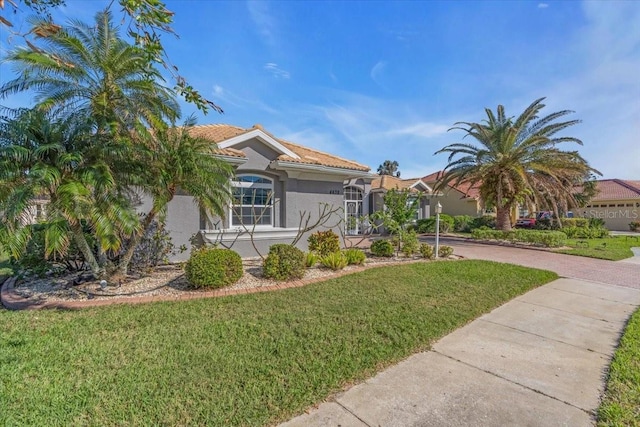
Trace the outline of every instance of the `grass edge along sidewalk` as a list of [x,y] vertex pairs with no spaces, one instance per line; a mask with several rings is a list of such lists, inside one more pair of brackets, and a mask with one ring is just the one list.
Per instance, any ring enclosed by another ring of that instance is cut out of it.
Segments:
[[350,385],[363,380],[418,351],[427,350],[434,341],[518,295],[556,278],[556,273],[487,261],[468,260],[421,263],[373,269],[303,287],[275,292],[179,302],[162,302],[135,306],[121,305],[79,310],[0,311],[0,393],[3,397],[0,425],[62,425],[75,424],[108,425],[120,424],[153,425],[161,424],[266,425],[287,420]]
[[626,327],[610,366],[605,393],[598,411],[598,427],[619,426],[640,426],[640,308],[631,317]]

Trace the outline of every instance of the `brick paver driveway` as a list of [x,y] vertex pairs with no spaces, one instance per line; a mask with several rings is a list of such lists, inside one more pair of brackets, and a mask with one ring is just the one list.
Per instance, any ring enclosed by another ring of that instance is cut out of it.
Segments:
[[[515,264],[554,271],[561,276],[586,280],[633,288],[640,289],[640,264],[609,261],[555,253],[544,251],[483,244],[462,240],[442,238],[440,243],[454,247],[454,253],[472,259],[482,259]],[[433,236],[424,240],[433,245]]]

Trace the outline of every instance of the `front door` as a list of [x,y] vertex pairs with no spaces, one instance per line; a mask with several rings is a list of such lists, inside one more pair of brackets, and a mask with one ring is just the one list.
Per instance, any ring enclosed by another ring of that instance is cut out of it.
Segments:
[[346,224],[345,229],[347,235],[356,235],[360,233],[359,224],[359,220],[362,215],[362,201],[345,201],[345,222]]

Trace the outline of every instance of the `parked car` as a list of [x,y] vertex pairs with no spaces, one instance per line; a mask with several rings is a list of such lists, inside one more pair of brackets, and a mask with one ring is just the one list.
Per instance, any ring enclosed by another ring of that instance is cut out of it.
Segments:
[[536,223],[536,218],[519,218],[516,222],[515,226],[518,228],[534,228]]

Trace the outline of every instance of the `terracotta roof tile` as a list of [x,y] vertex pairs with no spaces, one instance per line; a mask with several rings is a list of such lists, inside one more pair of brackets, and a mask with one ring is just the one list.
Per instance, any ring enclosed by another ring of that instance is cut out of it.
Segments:
[[[366,172],[370,170],[368,166],[327,153],[280,139],[276,137],[267,131],[260,125],[254,125],[252,128],[246,129],[235,126],[220,124],[211,124],[209,125],[200,125],[194,126],[191,132],[195,136],[203,137],[218,143],[254,130],[259,129],[269,135],[288,149],[297,155],[299,159],[294,158],[283,154],[278,157],[278,160],[303,164],[309,164],[362,171]],[[230,148],[222,149],[220,154],[231,155],[235,157],[244,157],[244,153],[240,156],[241,151]],[[229,154],[224,151],[232,150],[236,153]]]
[[[417,182],[421,180],[420,178],[416,178],[402,179],[392,176],[388,175],[383,175],[378,178],[374,179],[371,184],[371,189],[374,190],[382,189],[387,190],[397,189],[402,190],[402,189],[411,188]],[[415,191],[419,190],[411,189]]]
[[606,179],[606,180],[597,180],[597,188],[598,192],[592,201],[623,199],[640,199],[640,181],[630,180]]
[[[474,186],[467,182],[463,182],[454,186],[452,182],[448,186],[462,193],[471,198],[478,199],[480,195],[478,184]],[[436,182],[441,179],[443,175],[443,171],[437,171],[422,178],[423,181],[427,183],[432,183]]]

